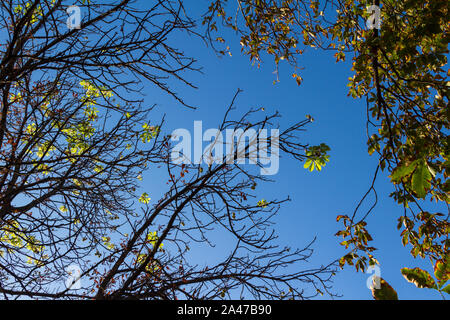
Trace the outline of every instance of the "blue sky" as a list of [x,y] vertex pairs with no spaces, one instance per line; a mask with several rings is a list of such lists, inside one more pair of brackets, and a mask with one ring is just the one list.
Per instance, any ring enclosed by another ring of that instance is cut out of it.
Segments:
[[[311,49],[301,58],[300,63],[305,69],[300,73],[304,80],[300,88],[291,76],[293,70],[287,65],[281,65],[279,77],[281,82],[273,85],[275,66],[268,57],[260,68],[251,65],[248,58],[240,53],[238,38],[229,32],[220,34],[229,42],[233,55],[219,58],[198,39],[184,35],[172,39],[180,49],[198,60],[198,66],[203,67],[203,74],[193,73],[185,75],[198,86],[197,91],[175,83],[170,84],[188,103],[197,106],[198,110],[189,110],[155,88],[146,87],[143,93],[147,104],[158,103],[158,109],[154,114],[156,122],[161,114],[166,114],[166,126],[163,132],[168,133],[177,128],[193,130],[194,120],[203,120],[203,128],[217,128],[231,99],[238,88],[244,90],[237,102],[237,115],[253,107],[263,107],[268,114],[276,110],[282,114],[281,127],[303,119],[310,113],[315,120],[302,135],[303,141],[314,145],[325,141],[331,148],[331,162],[321,171],[311,173],[303,168],[303,163],[284,157],[280,161],[280,172],[273,177],[274,183],[260,186],[257,190],[261,198],[283,198],[289,195],[293,200],[283,206],[277,218],[276,230],[280,236],[279,244],[302,248],[316,236],[315,253],[308,267],[330,262],[344,254],[345,250],[339,244],[340,239],[334,236],[341,226],[335,219],[338,214],[351,215],[355,207],[370,185],[377,162],[376,157],[369,156],[367,152],[365,129],[365,102],[347,97],[347,80],[350,75],[350,62],[336,63],[332,53]],[[400,271],[402,267],[421,267],[429,269],[429,263],[410,257],[409,248],[402,246],[396,224],[403,209],[387,196],[393,189],[386,174],[382,173],[377,179],[378,204],[368,220],[368,229],[374,238],[373,246],[378,248],[375,254],[381,264],[381,276],[395,288],[400,299],[440,299],[439,294],[425,289],[418,289],[402,277]],[[334,291],[342,295],[344,299],[372,299],[371,294],[365,283],[369,276],[348,267],[336,275],[334,282]],[[158,185],[150,183],[144,185],[155,200],[162,190]],[[203,254],[193,254],[200,264],[206,261]],[[155,181],[151,171],[145,181]],[[217,256],[221,253],[219,240]],[[192,8],[197,15],[199,7]],[[368,206],[374,200],[369,197]]]

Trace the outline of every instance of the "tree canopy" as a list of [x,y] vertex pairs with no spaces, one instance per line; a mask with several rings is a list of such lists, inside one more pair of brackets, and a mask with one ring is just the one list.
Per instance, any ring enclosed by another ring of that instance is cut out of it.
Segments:
[[[449,217],[449,71],[447,67],[449,31],[447,1],[435,0],[358,1],[346,0],[210,0],[201,19],[190,18],[188,4],[181,0],[163,0],[141,6],[139,1],[123,0],[103,1],[79,0],[69,4],[59,0],[5,1],[0,4],[0,23],[5,35],[0,39],[0,291],[5,298],[18,297],[121,299],[206,299],[236,297],[303,299],[325,293],[334,296],[329,284],[337,263],[302,270],[299,265],[312,255],[312,243],[301,249],[278,248],[272,219],[287,199],[257,199],[255,193],[256,184],[269,182],[267,178],[239,163],[179,164],[171,162],[172,137],[164,132],[164,119],[152,120],[153,107],[145,107],[140,91],[143,86],[152,86],[171,96],[184,107],[193,107],[168,84],[172,81],[195,89],[188,75],[199,70],[194,57],[189,57],[171,41],[175,34],[188,34],[200,38],[220,55],[229,53],[229,42],[237,41],[252,63],[259,65],[267,58],[273,59],[276,69],[282,63],[290,63],[293,80],[302,85],[302,54],[311,48],[328,52],[337,62],[351,59],[353,76],[348,79],[348,95],[363,100],[367,113],[367,153],[379,158],[371,184],[352,214],[336,216],[343,226],[337,234],[348,251],[338,262],[339,266],[351,265],[361,271],[378,264],[367,220],[376,203],[365,213],[359,208],[371,193],[376,195],[375,182],[381,172],[388,174],[393,186],[391,196],[399,205],[397,228],[401,230],[400,241],[410,248],[411,256],[429,259],[433,272],[405,267],[401,271],[405,278],[419,287],[437,290],[443,295],[450,292]],[[282,152],[304,163],[304,169],[320,171],[329,160],[327,144],[312,146],[298,139],[298,133],[313,121],[311,116],[280,132],[279,143]],[[235,102],[240,93],[239,89],[229,104],[219,129],[259,130],[277,125],[278,113],[259,118],[254,110],[235,112]],[[201,267],[189,259],[190,246],[200,243],[213,245],[211,234],[228,234],[233,239],[231,252],[216,263]],[[142,174],[150,167],[165,168],[168,180],[157,182],[166,188],[164,196],[156,202],[142,187]],[[76,263],[90,281],[82,293],[56,286],[67,276],[65,268]],[[79,28],[67,28],[67,5],[77,5],[85,11]],[[373,288],[375,299],[396,299],[396,290],[381,278],[381,288]],[[381,28],[368,28],[368,19],[373,17],[367,6],[380,6]],[[237,37],[226,40],[223,34],[226,27],[233,30]],[[296,271],[290,273],[285,266],[294,266]],[[259,136],[270,144],[272,137]]]

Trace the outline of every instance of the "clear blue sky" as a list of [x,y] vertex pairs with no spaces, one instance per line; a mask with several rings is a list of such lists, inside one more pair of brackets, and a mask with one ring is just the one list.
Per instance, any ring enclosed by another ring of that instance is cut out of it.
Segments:
[[[238,38],[226,31],[225,37],[231,45],[233,56],[219,58],[198,39],[184,35],[172,39],[178,47],[198,60],[198,65],[203,67],[203,74],[190,73],[185,76],[199,86],[198,90],[189,89],[177,83],[171,84],[187,102],[198,107],[195,111],[186,108],[155,88],[146,87],[144,94],[146,104],[158,103],[159,108],[155,114],[155,122],[164,112],[167,121],[164,132],[168,133],[177,128],[193,129],[193,120],[202,120],[204,129],[218,127],[224,112],[237,88],[244,90],[237,103],[238,110],[243,112],[252,107],[264,107],[267,113],[277,110],[284,116],[279,122],[282,126],[305,118],[305,114],[311,114],[316,120],[303,135],[304,142],[315,144],[326,142],[331,148],[331,161],[322,172],[311,173],[303,168],[303,164],[285,157],[280,160],[280,172],[272,178],[277,182],[259,187],[258,194],[263,198],[283,198],[289,195],[293,199],[283,207],[278,215],[276,229],[280,236],[280,244],[301,248],[316,236],[315,252],[310,267],[339,258],[346,252],[339,244],[340,239],[334,236],[341,226],[335,220],[338,214],[351,214],[370,184],[377,162],[376,157],[370,157],[367,152],[365,129],[365,102],[347,97],[347,78],[351,75],[349,62],[336,64],[332,54],[311,49],[301,58],[300,63],[306,69],[301,72],[304,82],[299,88],[291,76],[292,70],[288,65],[280,65],[280,83],[273,85],[274,76],[274,65],[268,58],[260,69],[250,64],[248,57],[241,55]],[[402,277],[400,271],[402,267],[420,267],[429,268],[429,264],[410,256],[408,247],[402,247],[396,225],[402,210],[388,195],[393,189],[386,174],[380,174],[376,186],[379,197],[378,205],[368,219],[369,231],[374,238],[373,246],[379,249],[375,253],[381,264],[381,274],[397,291],[400,299],[440,299],[439,294],[425,289],[418,289]],[[334,280],[334,291],[343,295],[344,299],[371,299],[371,294],[365,285],[369,275],[347,268],[337,274]],[[162,191],[161,187],[152,183],[156,177],[150,172],[145,187],[154,200]],[[195,7],[188,8],[195,16],[202,5],[206,5],[207,1],[196,1]],[[204,263],[204,254],[193,255],[200,264]],[[217,256],[221,255],[219,238],[219,245],[216,251]]]

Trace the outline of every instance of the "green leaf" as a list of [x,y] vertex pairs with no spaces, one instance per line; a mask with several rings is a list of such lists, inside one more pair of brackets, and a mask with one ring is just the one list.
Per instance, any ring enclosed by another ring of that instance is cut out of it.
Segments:
[[425,198],[428,189],[430,189],[432,176],[424,162],[421,162],[417,167],[412,177],[412,181],[411,186],[413,190],[417,195],[420,198]]
[[373,298],[376,300],[398,300],[398,296],[397,293],[384,279],[380,278],[380,285],[377,289],[374,285],[371,290]]
[[313,161],[309,159],[305,162],[304,167],[306,169],[307,169],[311,166],[312,162]]
[[396,182],[409,175],[413,172],[417,165],[417,161],[413,161],[411,164],[402,166],[396,168],[391,175],[391,180],[394,182]]
[[319,163],[319,161],[316,161],[315,163],[317,171],[321,171],[322,169],[322,167]]
[[447,260],[447,261],[440,260],[436,261],[434,268],[434,274],[436,278],[437,278],[440,285],[441,286],[445,284],[449,279],[450,273],[450,265],[448,259]]
[[428,272],[417,267],[413,269],[407,268],[403,268],[402,267],[401,272],[407,281],[413,283],[419,288],[424,288],[437,289],[437,287],[434,280]]
[[264,199],[263,199],[259,201],[258,200],[257,205],[259,207],[266,208],[268,206],[268,202]]
[[138,201],[141,203],[148,204],[151,199],[145,191],[139,198]]
[[450,284],[448,285],[444,288],[440,291],[442,291],[448,294],[450,294]]

